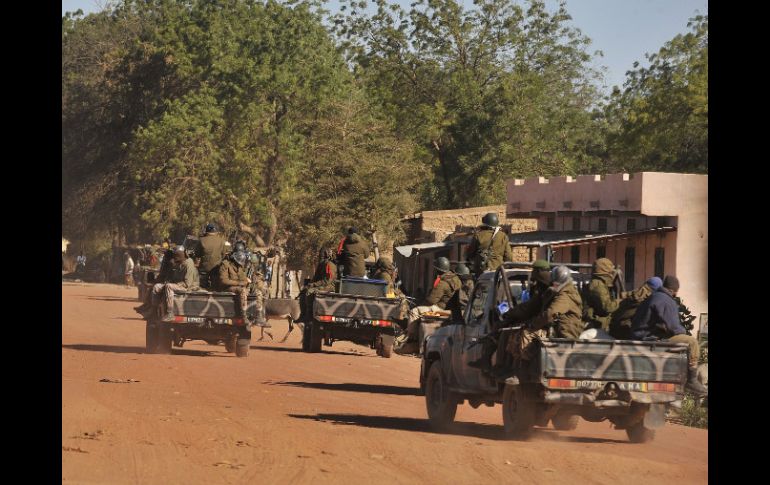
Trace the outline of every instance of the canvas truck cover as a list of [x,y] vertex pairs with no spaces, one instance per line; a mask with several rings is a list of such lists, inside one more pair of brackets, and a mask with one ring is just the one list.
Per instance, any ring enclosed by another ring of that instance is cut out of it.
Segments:
[[[225,318],[233,318],[236,314],[236,297],[234,293],[228,292],[214,292],[198,291],[196,292],[175,292],[174,299],[173,311],[175,315],[198,317]],[[252,317],[256,315],[255,301],[256,297],[249,294],[248,299],[247,313]]]
[[544,378],[579,379],[583,380],[659,382],[681,384],[686,377],[688,369],[687,346],[681,343],[601,340],[592,340],[544,339],[540,352],[540,363]]
[[346,295],[324,292],[318,292],[314,294],[313,311],[314,316],[326,315],[351,318],[363,318],[375,320],[385,320],[392,321],[401,320],[406,316],[405,302],[398,298],[392,298]]

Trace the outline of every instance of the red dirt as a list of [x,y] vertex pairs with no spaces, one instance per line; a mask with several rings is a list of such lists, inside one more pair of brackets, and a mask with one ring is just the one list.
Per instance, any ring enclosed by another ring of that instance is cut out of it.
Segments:
[[[371,349],[340,341],[320,354],[301,353],[298,328],[283,345],[276,342],[286,333],[286,321],[272,320],[274,342],[259,342],[255,331],[249,357],[242,359],[203,342],[190,342],[170,355],[144,355],[144,323],[134,311],[137,291],[115,285],[62,284],[62,481],[69,483],[364,483],[370,484],[430,483],[596,483],[600,484],[707,483],[708,431],[667,424],[650,444],[630,444],[623,431],[613,430],[608,423],[581,422],[576,430],[567,433],[539,427],[529,442],[503,440],[501,408],[459,406],[455,429],[443,435],[429,431],[423,397],[418,396],[419,359],[408,357],[379,358]],[[128,383],[99,382],[103,378],[141,381]]]

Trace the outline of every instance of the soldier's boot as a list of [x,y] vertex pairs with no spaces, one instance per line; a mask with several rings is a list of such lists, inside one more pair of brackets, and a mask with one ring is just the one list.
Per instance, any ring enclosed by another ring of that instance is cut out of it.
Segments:
[[170,310],[167,310],[164,316],[161,321],[166,322],[173,322],[175,318],[173,311],[173,310],[168,309]]
[[708,390],[698,381],[697,376],[697,368],[689,368],[688,376],[688,380],[685,387],[687,390],[698,396],[702,397],[708,395]]

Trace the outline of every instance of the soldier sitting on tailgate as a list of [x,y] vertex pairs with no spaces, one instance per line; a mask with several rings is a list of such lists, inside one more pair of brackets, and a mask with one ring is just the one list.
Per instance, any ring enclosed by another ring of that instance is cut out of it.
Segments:
[[[236,315],[251,323],[251,318],[248,316],[247,311],[249,288],[251,281],[246,275],[244,267],[248,257],[246,253],[241,251],[237,251],[232,254],[220,264],[215,284],[216,291],[230,292],[235,293],[239,303],[236,307]],[[257,312],[258,318],[257,323],[259,323],[259,317],[262,316],[262,301],[261,294],[257,300]],[[263,322],[264,324],[264,317],[262,317]]]
[[434,282],[433,288],[429,294],[425,299],[423,305],[413,308],[409,312],[407,331],[407,338],[410,340],[417,336],[417,324],[421,315],[427,312],[435,312],[447,309],[447,305],[458,290],[463,286],[459,276],[450,270],[450,261],[445,257],[438,257],[434,266],[439,275]]
[[[174,317],[173,308],[173,299],[175,291],[196,291],[200,288],[198,271],[192,260],[188,258],[184,246],[179,246],[174,249],[173,253],[170,278],[165,282],[156,283],[153,287],[151,293],[151,303],[148,308],[144,305],[135,309],[146,318],[150,318],[157,313],[161,293],[165,293],[165,299],[166,311],[162,321],[167,322],[173,321]],[[162,279],[166,277],[166,275],[161,274]],[[165,264],[167,258],[164,257]]]
[[650,278],[640,287],[636,291],[630,292],[627,297],[620,301],[617,309],[612,313],[609,328],[609,333],[613,338],[621,340],[627,340],[631,338],[630,333],[632,320],[639,306],[656,291],[662,286],[662,280],[655,276]]
[[334,282],[337,278],[337,267],[332,257],[332,252],[325,248],[319,249],[319,261],[317,265],[311,282],[304,287],[300,292],[298,299],[300,304],[300,317],[297,321],[304,322],[309,321],[309,316],[307,313],[312,295],[317,291],[334,291]]

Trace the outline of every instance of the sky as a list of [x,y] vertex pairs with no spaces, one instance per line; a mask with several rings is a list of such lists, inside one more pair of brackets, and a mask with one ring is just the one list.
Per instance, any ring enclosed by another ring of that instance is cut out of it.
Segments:
[[[687,32],[687,20],[697,13],[707,14],[708,0],[567,0],[567,10],[573,18],[572,25],[578,28],[592,40],[591,51],[600,50],[604,55],[595,61],[596,67],[605,66],[605,92],[609,92],[614,85],[621,86],[625,79],[625,72],[633,68],[633,62],[639,61],[642,65],[646,65],[644,54],[657,52],[663,44],[678,34]],[[104,5],[104,0],[62,0],[62,13],[82,9],[86,14],[100,10],[100,5]],[[412,0],[397,0],[407,9]],[[332,0],[329,5],[329,10],[336,10],[337,1]],[[557,0],[547,0],[547,4],[554,8],[558,5]],[[465,6],[472,6],[472,0],[460,0]]]

